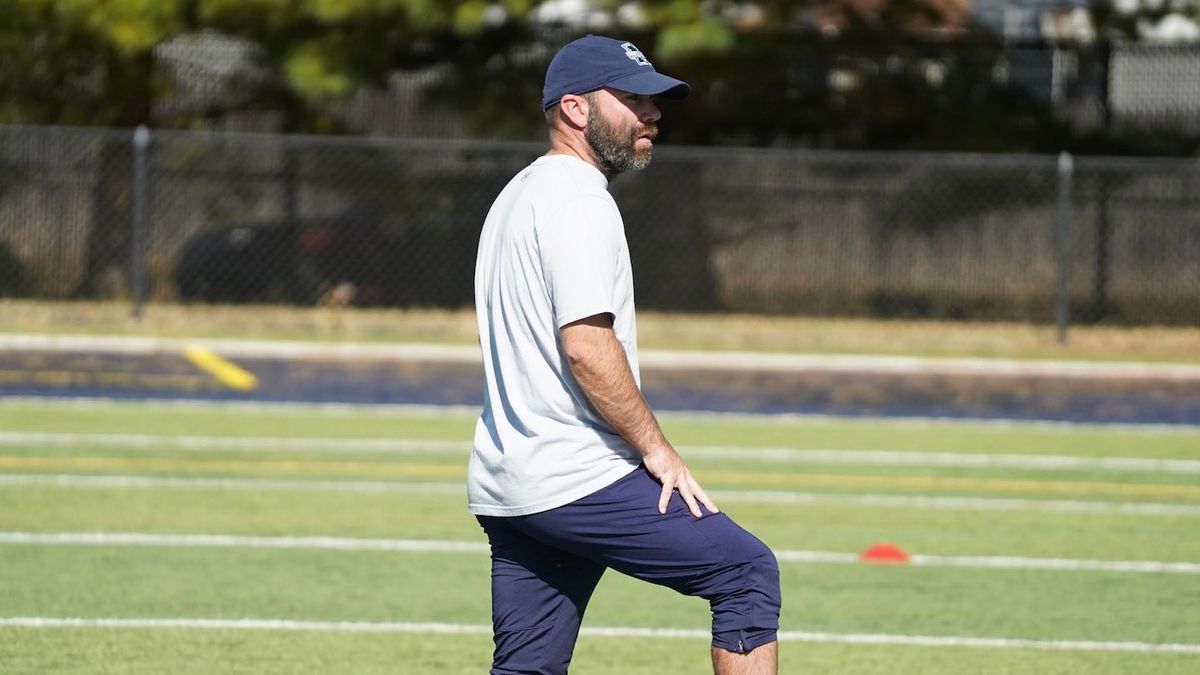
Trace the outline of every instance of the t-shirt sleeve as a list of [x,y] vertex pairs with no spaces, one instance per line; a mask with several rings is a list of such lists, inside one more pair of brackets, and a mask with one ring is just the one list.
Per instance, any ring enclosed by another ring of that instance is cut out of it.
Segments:
[[571,201],[555,210],[547,221],[538,223],[538,238],[542,269],[554,314],[555,325],[559,328],[571,322],[602,313],[615,314],[614,298],[619,250],[624,238],[622,226],[612,204],[599,197],[583,197]]

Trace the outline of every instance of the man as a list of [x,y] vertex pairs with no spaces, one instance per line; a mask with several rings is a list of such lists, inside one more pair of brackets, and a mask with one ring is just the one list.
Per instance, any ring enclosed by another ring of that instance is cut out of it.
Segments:
[[660,112],[651,97],[686,98],[689,85],[659,73],[633,44],[589,35],[564,46],[552,60],[545,79],[542,105],[549,127],[550,151],[514,177],[495,200],[483,227],[476,266],[475,295],[487,390],[468,470],[469,509],[485,529],[491,547],[494,640],[493,674],[566,674],[586,604],[606,567],[709,600],[713,614],[712,658],[715,673],[776,673],[776,638],[780,600],[777,562],[768,548],[718,510],[663,433],[640,393],[632,278],[623,222],[606,185],[614,174],[648,166]]

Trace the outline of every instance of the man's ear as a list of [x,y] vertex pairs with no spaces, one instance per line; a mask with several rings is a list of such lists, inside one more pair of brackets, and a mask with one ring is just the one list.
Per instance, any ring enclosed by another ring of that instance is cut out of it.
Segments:
[[590,113],[590,103],[586,97],[571,94],[567,94],[562,97],[559,104],[560,114],[564,120],[573,128],[582,129],[587,126]]

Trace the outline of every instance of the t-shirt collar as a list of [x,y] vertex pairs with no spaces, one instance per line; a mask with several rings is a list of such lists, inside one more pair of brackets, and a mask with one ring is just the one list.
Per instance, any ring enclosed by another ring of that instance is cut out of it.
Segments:
[[574,155],[564,154],[557,154],[553,155],[544,155],[535,160],[534,164],[561,163],[573,167],[578,167],[582,169],[581,176],[601,189],[607,189],[609,184],[608,179],[598,168]]

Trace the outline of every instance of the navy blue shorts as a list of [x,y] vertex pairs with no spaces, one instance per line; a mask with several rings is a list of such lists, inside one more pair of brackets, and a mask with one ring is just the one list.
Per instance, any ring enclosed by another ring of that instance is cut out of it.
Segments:
[[676,491],[665,515],[657,511],[662,485],[641,466],[618,481],[576,502],[540,513],[514,517],[476,516],[488,536],[492,553],[492,591],[495,650],[491,675],[523,673],[566,674],[586,606],[605,569],[611,568],[625,574],[708,600],[712,611],[713,646],[740,654],[776,640],[781,599],[777,561],[767,546],[722,513],[708,513],[698,519],[692,515]]

